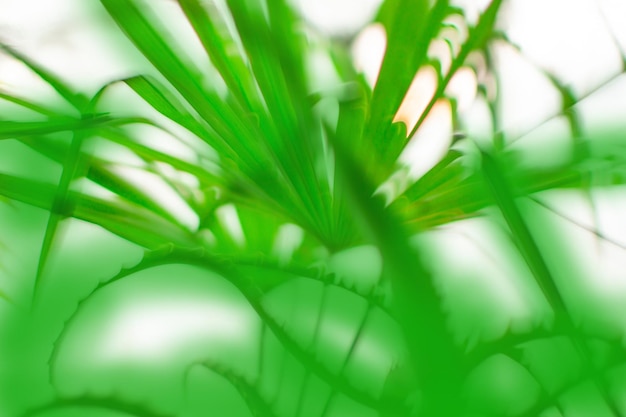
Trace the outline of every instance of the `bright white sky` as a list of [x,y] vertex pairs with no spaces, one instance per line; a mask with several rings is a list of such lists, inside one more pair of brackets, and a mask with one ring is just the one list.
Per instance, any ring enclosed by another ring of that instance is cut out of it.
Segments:
[[[511,38],[521,46],[533,63],[540,63],[571,85],[575,92],[583,94],[619,71],[620,53],[610,34],[612,30],[622,51],[626,50],[626,0],[511,0],[505,12]],[[93,91],[104,81],[130,75],[145,66],[121,36],[112,46],[109,33],[102,34],[111,24],[97,17],[84,0],[0,0],[0,38],[43,64],[64,75],[79,87]],[[109,345],[116,355],[123,346],[129,346],[129,354],[136,355],[146,341],[150,339],[149,354],[154,355],[155,349],[165,351],[172,348],[167,335],[178,340],[192,336],[199,331],[208,331],[206,326],[214,325],[220,330],[224,325],[219,319],[198,324],[196,311],[172,302],[164,309],[156,309],[150,304],[144,311],[128,310],[129,318],[110,334]],[[499,64],[503,74],[504,128],[514,136],[525,134],[525,127],[536,124],[553,111],[558,104],[542,78],[512,50],[503,48],[499,57]],[[375,13],[379,0],[297,0],[302,12],[319,31],[335,35],[353,34],[362,29]],[[449,119],[450,109],[442,104],[414,139],[402,158],[418,177],[431,165],[446,146],[450,133]],[[600,126],[605,122],[607,112],[613,115],[626,108],[626,82],[622,79],[597,95],[593,105],[581,105],[588,126]],[[598,258],[604,266],[604,284],[626,288],[624,276],[615,271],[626,270],[623,251],[606,250],[600,254],[591,249],[592,256],[584,267],[597,271]],[[12,90],[31,91],[33,80],[19,66],[8,60],[0,58],[0,87]],[[377,63],[385,44],[383,38],[377,36],[374,28],[374,35],[358,48],[357,57],[362,61],[370,82],[375,83]],[[607,220],[601,222],[605,233],[625,243],[624,234],[612,230],[626,230],[617,214],[626,202],[599,195]],[[414,107],[406,107],[396,118],[410,125],[417,119],[416,108],[423,108],[423,92],[434,90],[433,79],[424,71],[424,77],[416,80],[418,94],[407,99]],[[455,83],[460,99],[468,102],[465,109],[467,116],[485,114],[479,103],[472,104],[476,81],[470,77]],[[571,197],[570,215],[587,225],[591,223],[591,214],[582,200]],[[483,0],[457,0],[467,8],[470,19],[474,19],[487,2]],[[577,240],[587,248],[592,248],[594,241],[589,234],[577,235]],[[192,227],[198,221],[181,212],[177,212]],[[479,136],[484,129],[480,122],[471,122]],[[528,146],[541,146],[541,142],[528,137]],[[599,10],[611,24],[610,29]],[[189,321],[188,325],[181,326],[180,321]],[[156,334],[154,323],[160,323]],[[122,60],[118,48],[123,49]],[[141,335],[141,328],[149,333]]]

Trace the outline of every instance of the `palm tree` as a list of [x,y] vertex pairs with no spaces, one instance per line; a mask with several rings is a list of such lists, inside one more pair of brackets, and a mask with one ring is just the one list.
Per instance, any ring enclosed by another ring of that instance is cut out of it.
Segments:
[[[164,9],[184,17],[202,47],[201,55],[170,29],[154,4],[137,0],[100,0],[106,12],[151,65],[149,73],[110,82],[90,96],[73,90],[68,81],[6,44],[2,52],[25,65],[68,104],[60,107],[18,93],[0,92],[9,109],[0,122],[0,144],[20,171],[0,173],[4,222],[21,236],[4,242],[5,252],[26,255],[28,268],[6,269],[12,290],[3,291],[1,403],[9,416],[85,415],[184,416],[206,415],[317,416],[447,416],[626,415],[623,307],[602,306],[584,283],[603,278],[578,268],[578,255],[562,231],[562,222],[597,237],[598,246],[624,247],[601,231],[566,214],[557,193],[575,190],[594,211],[601,191],[620,192],[624,183],[623,130],[588,131],[581,118],[581,102],[595,90],[580,92],[547,68],[535,68],[558,96],[559,114],[568,130],[566,148],[549,149],[550,163],[540,165],[541,151],[526,148],[503,126],[500,49],[517,50],[501,19],[506,2],[493,0],[474,21],[465,9],[444,0],[385,0],[370,29],[384,36],[385,48],[380,70],[369,74],[354,65],[346,41],[327,39],[305,23],[284,0],[180,0]],[[222,336],[179,351],[167,360],[151,360],[145,352],[129,362],[109,358],[94,369],[105,318],[147,294],[163,297],[164,292],[213,309]],[[442,156],[421,172],[407,163],[418,137],[441,108],[451,126]],[[478,135],[453,86],[464,76],[477,84],[475,101],[484,107],[491,128]],[[318,64],[331,68],[319,81]],[[220,302],[233,307],[219,314]],[[495,269],[497,280],[483,278]]]

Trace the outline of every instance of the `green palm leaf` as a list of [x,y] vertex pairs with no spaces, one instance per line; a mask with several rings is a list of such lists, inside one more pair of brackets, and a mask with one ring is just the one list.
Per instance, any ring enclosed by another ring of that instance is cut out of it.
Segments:
[[[152,66],[151,74],[124,75],[101,86],[90,100],[20,51],[3,45],[1,50],[40,78],[75,109],[73,116],[25,95],[1,91],[0,100],[17,113],[4,112],[0,124],[0,141],[17,165],[33,152],[61,176],[25,170],[0,169],[0,195],[21,210],[45,214],[42,243],[32,278],[28,268],[10,273],[26,276],[16,287],[35,288],[37,302],[29,313],[18,308],[29,298],[11,290],[10,313],[0,319],[0,352],[16,361],[0,379],[0,388],[11,387],[12,378],[42,388],[40,397],[8,399],[7,413],[26,416],[71,413],[196,416],[219,411],[191,405],[209,398],[240,403],[225,408],[246,416],[523,416],[556,414],[622,415],[625,411],[619,394],[626,387],[624,333],[619,324],[621,309],[604,314],[580,281],[601,279],[576,268],[577,255],[555,231],[557,218],[620,251],[626,244],[600,226],[601,210],[595,196],[604,190],[620,193],[625,182],[624,136],[620,128],[599,132],[587,130],[582,102],[601,87],[581,93],[557,75],[527,58],[561,101],[556,116],[564,119],[570,148],[549,164],[537,163],[539,152],[524,146],[528,136],[513,137],[503,128],[502,99],[498,48],[506,47],[522,58],[526,52],[508,38],[504,1],[490,1],[471,24],[468,9],[444,0],[384,0],[374,20],[386,33],[386,48],[375,86],[356,70],[345,44],[312,30],[287,0],[181,0],[167,7],[196,39],[179,37],[157,4],[139,0],[101,0],[103,10]],[[141,286],[159,288],[153,276],[173,270],[164,298],[192,272],[207,281],[226,282],[253,314],[254,334],[244,342],[233,337],[232,352],[182,350],[173,360],[129,364],[128,372],[157,390],[153,398],[138,401],[130,383],[105,381],[91,386],[71,376],[91,373],[88,363],[64,363],[77,337],[82,351],[92,343],[80,327],[82,320],[97,335],[120,308],[115,289],[126,290],[142,275]],[[113,271],[76,274],[73,263],[62,264],[76,243],[98,248],[98,242],[70,242],[57,236],[87,223],[146,253],[134,266],[115,260]],[[452,143],[426,173],[414,178],[403,156],[414,140],[435,141],[421,136],[438,101],[450,103]],[[477,85],[475,103],[483,104],[491,133],[479,138],[450,88],[456,75],[468,68]],[[398,123],[398,112],[417,73],[433,68],[437,80],[414,125]],[[515,296],[529,302],[523,320],[513,314],[514,305],[492,310],[475,277],[493,269],[502,275],[493,288],[516,288]],[[438,245],[438,238],[477,224],[496,229],[493,245],[481,247],[481,239],[473,239],[482,260]],[[588,225],[545,197],[569,190],[583,195],[594,220]],[[442,42],[450,49],[449,65],[430,56],[433,43]],[[149,372],[165,366],[178,380],[175,390]],[[124,99],[148,105],[121,115]],[[128,171],[140,172],[156,182],[139,182]],[[318,71],[325,64],[329,81],[320,84]],[[535,133],[545,122],[521,130]],[[248,347],[245,357],[234,358],[242,347]],[[449,38],[452,29],[462,40]],[[171,399],[171,408],[158,407]]]

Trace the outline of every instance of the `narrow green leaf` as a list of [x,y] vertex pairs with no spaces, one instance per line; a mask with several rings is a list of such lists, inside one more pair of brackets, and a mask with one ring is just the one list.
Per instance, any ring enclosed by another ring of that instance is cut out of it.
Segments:
[[205,50],[213,63],[223,78],[231,93],[235,95],[240,105],[251,111],[265,113],[256,94],[256,83],[244,61],[237,51],[237,45],[229,33],[225,21],[221,18],[220,13],[213,3],[202,4],[197,0],[180,0],[179,4],[196,32]]
[[590,233],[594,235],[605,242],[609,243],[614,246],[623,250],[626,250],[626,245],[619,242],[603,233],[596,228],[587,226],[572,218],[562,213],[558,210],[545,203],[534,197],[529,197],[530,200],[553,213],[559,217],[565,220],[571,224]]
[[333,138],[332,142],[335,147],[338,174],[345,184],[346,198],[350,199],[353,215],[358,218],[363,231],[380,250],[384,260],[384,277],[390,281],[394,303],[395,317],[402,327],[410,352],[414,375],[418,377],[425,396],[424,410],[425,414],[444,409],[451,413],[459,405],[445,403],[445,399],[458,392],[461,382],[459,362],[460,358],[459,353],[446,326],[442,300],[435,289],[432,277],[420,259],[419,255],[409,243],[409,237],[397,218],[395,213],[385,210],[382,200],[371,197],[375,189],[374,184],[368,184],[361,161],[355,161],[349,150],[342,147],[344,142]]
[[[294,220],[307,225],[315,224],[306,208],[315,204],[303,204],[297,199],[298,192],[291,186],[291,181],[307,177],[285,173],[280,158],[268,151],[267,142],[272,136],[267,129],[261,132],[255,120],[256,116],[242,112],[240,108],[232,107],[230,103],[226,103],[214,92],[208,90],[207,84],[197,69],[180,52],[173,49],[163,36],[167,32],[149,12],[146,5],[138,6],[135,1],[109,0],[101,0],[106,8],[118,24],[141,51],[179,92],[210,127],[207,134],[196,133],[219,153],[226,171],[241,172],[245,175],[245,187],[256,189],[255,194],[267,194],[267,190],[272,190],[271,195],[265,197],[274,200],[287,211],[295,214]],[[285,157],[286,162],[294,159]]]
[[190,121],[194,119],[184,106],[173,93],[169,92],[166,87],[160,84],[157,80],[152,77],[144,76],[136,76],[122,81],[130,87],[142,98],[156,110],[165,116],[174,121],[182,126],[188,127]]
[[[594,369],[593,356],[581,330],[574,322],[570,311],[564,299],[545,258],[529,228],[514,198],[513,185],[507,178],[504,170],[499,166],[500,162],[486,152],[482,152],[482,167],[487,185],[510,230],[513,240],[543,293],[553,309],[555,316],[555,328],[563,329],[571,339],[585,369]],[[608,391],[606,381],[601,378],[597,378],[591,382],[597,387],[602,398],[615,415],[619,415],[618,407]]]
[[482,167],[486,183],[495,202],[511,230],[512,236],[520,252],[550,304],[558,315],[567,312],[565,303],[545,260],[520,211],[515,200],[513,189],[507,180],[503,170],[498,166],[498,162],[490,154],[482,152]]
[[253,145],[256,140],[249,127],[243,123],[233,109],[226,105],[216,93],[208,90],[203,75],[181,51],[176,51],[165,39],[163,35],[167,32],[162,25],[158,24],[157,19],[149,14],[146,6],[136,6],[137,1],[127,0],[100,0],[106,9],[120,27],[137,47],[179,92],[210,126],[216,131],[217,135],[214,142],[210,143],[217,151],[235,160],[244,160],[248,163],[256,160],[249,149],[242,145],[242,136],[248,138],[247,145]]
[[210,144],[216,143],[219,139],[215,136],[215,132],[208,126],[202,123],[191,113],[183,102],[166,86],[153,77],[147,76],[136,76],[128,79],[122,80],[126,84],[151,106],[160,113],[196,135]]
[[265,136],[266,145],[270,147],[272,160],[280,169],[285,185],[289,186],[298,210],[309,219],[306,226],[318,230],[319,234],[332,243],[334,235],[330,219],[330,194],[327,181],[322,181],[317,174],[315,166],[322,154],[321,130],[313,122],[312,110],[306,99],[305,80],[306,76],[301,62],[305,50],[303,46],[298,48],[301,37],[293,25],[293,17],[287,5],[281,0],[276,0],[268,3],[269,22],[266,22],[264,13],[260,4],[248,0],[242,1],[229,0],[227,3],[234,20],[271,118],[270,124],[264,121],[262,116],[260,120]]
[[415,202],[424,196],[436,189],[464,177],[465,171],[459,159],[463,156],[461,152],[454,150],[450,150],[445,157],[407,189],[403,194],[409,201]]
[[83,96],[76,93],[56,76],[28,58],[24,55],[7,45],[0,43],[0,49],[11,56],[24,64],[49,85],[62,97],[69,103],[78,110],[81,111],[88,103],[87,99]]
[[59,183],[55,193],[53,205],[50,211],[46,227],[37,267],[33,293],[35,300],[39,295],[39,288],[46,263],[48,259],[59,223],[62,218],[59,212],[66,211],[65,206],[68,202],[67,199],[69,188],[72,182],[78,175],[83,137],[81,133],[75,133],[72,139],[68,153],[62,165],[63,169]]
[[[109,201],[71,191],[67,195],[67,204],[59,208],[59,214],[65,217],[74,217],[100,226],[130,241],[147,248],[154,248],[169,242],[175,242],[183,247],[196,246],[195,239],[187,232],[179,228],[155,214],[141,207],[121,201]],[[0,194],[10,198],[48,211],[52,211],[56,190],[56,185],[26,179],[0,173]],[[71,207],[72,211],[65,211]]]
[[469,37],[463,45],[457,57],[454,58],[447,73],[439,83],[435,93],[412,130],[407,136],[409,138],[413,136],[422,125],[433,107],[438,100],[443,97],[446,89],[452,78],[457,71],[465,62],[470,53],[476,50],[486,49],[486,44],[491,38],[498,13],[502,4],[502,0],[493,0],[479,19],[478,24],[470,30]]
[[381,170],[388,176],[397,156],[406,142],[407,132],[403,124],[392,124],[392,120],[419,68],[425,63],[430,42],[435,36],[448,9],[448,0],[437,0],[432,7],[428,0],[387,0],[382,6],[377,20],[384,25],[387,33],[387,47],[373,95],[366,132],[367,137],[378,157],[377,164],[381,164]]
[[32,102],[0,91],[0,99],[2,99],[33,111],[50,117],[56,117],[60,116],[51,110]]
[[209,184],[223,184],[227,182],[227,178],[221,176],[215,175],[197,164],[185,161],[168,154],[159,151],[139,143],[128,134],[122,130],[112,129],[100,129],[96,132],[102,137],[108,139],[123,146],[132,151],[147,162],[160,162],[168,164],[180,171],[189,173],[197,177],[202,183]]
[[51,118],[50,120],[41,122],[24,122],[0,121],[0,140],[5,139],[10,139],[41,135],[66,131],[79,131],[111,123],[112,119],[105,115],[79,120],[65,117]]

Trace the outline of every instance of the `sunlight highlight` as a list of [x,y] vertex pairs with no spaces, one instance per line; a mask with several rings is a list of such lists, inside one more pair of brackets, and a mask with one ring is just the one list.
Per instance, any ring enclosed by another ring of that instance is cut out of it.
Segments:
[[300,227],[294,224],[282,224],[279,228],[276,234],[272,251],[272,253],[278,260],[281,265],[286,265],[290,262],[295,251],[302,245],[304,238],[304,230]]
[[245,336],[249,326],[242,310],[234,306],[206,302],[206,300],[190,300],[188,296],[183,300],[157,300],[136,305],[121,314],[114,322],[109,333],[104,338],[104,342],[99,349],[105,360],[129,359],[138,360],[157,360],[175,354],[178,349],[187,345],[217,338],[221,340],[236,340]]
[[399,122],[405,123],[408,137],[414,128],[436,92],[438,76],[436,70],[431,66],[425,66],[418,71],[411,84],[393,120],[394,123]]
[[455,99],[457,103],[457,111],[462,113],[468,109],[469,109],[475,99],[478,85],[475,72],[470,68],[464,67],[457,70],[446,87],[446,95]]
[[450,69],[452,62],[452,53],[451,49],[449,45],[445,40],[441,39],[435,39],[429,44],[428,55],[429,59],[436,61],[438,61],[441,67],[440,70],[442,74],[446,74]]
[[350,36],[373,18],[382,0],[318,0],[314,1],[306,0],[295,0],[296,5],[304,17],[317,29],[327,34],[337,36]]
[[[570,86],[575,93],[580,94],[588,91],[604,79],[620,71],[622,66],[622,60],[609,31],[607,23],[601,16],[599,2],[584,0],[555,0],[547,2],[540,0],[511,1],[506,17],[508,21],[507,32],[511,40],[521,48],[526,59],[539,64],[561,80],[566,85]],[[540,8],[542,13],[536,13]]]
[[445,154],[451,145],[452,137],[452,110],[449,101],[444,99],[439,99],[435,104],[424,121],[421,127],[410,140],[400,156],[399,160],[409,167],[409,177],[415,179],[419,178],[434,166]]
[[386,32],[384,26],[379,23],[374,23],[365,28],[356,38],[352,46],[352,56],[356,69],[364,74],[366,80],[373,89],[376,84],[386,50],[387,44]]
[[215,213],[217,218],[226,231],[228,232],[235,243],[240,247],[245,247],[246,241],[242,226],[236,208],[233,204],[227,204],[216,209]]

